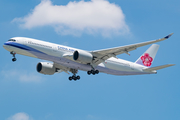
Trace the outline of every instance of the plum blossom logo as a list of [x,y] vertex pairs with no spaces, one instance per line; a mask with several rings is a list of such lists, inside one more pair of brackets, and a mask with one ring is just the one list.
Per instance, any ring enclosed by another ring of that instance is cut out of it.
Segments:
[[151,66],[153,59],[154,58],[150,57],[148,53],[145,53],[144,56],[141,57],[141,59],[144,65],[147,66]]

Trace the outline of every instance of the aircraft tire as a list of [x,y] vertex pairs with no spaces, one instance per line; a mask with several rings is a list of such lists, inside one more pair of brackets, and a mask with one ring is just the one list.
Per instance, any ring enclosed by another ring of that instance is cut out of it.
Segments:
[[79,80],[80,78],[80,76],[75,77]]
[[70,82],[72,79],[72,77],[69,77]]
[[91,73],[91,71],[87,71],[87,74],[90,75]]
[[13,58],[12,61],[14,62],[18,59],[15,58]]
[[73,75],[72,78],[74,80],[78,79],[76,77],[76,76]]
[[96,70],[95,73],[98,74],[99,74],[99,70]]

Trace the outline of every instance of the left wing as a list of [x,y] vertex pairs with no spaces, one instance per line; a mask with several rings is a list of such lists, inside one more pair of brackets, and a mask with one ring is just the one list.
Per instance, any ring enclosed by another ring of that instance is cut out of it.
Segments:
[[154,43],[162,41],[167,39],[174,34],[172,33],[167,36],[163,38],[159,39],[146,42],[139,43],[130,45],[122,46],[113,48],[100,50],[92,51],[91,52],[94,57],[93,64],[97,65],[111,57],[117,57],[115,56],[123,53],[125,53],[129,55],[129,53],[127,52],[137,49],[139,47],[140,47]]
[[57,73],[65,72],[65,73],[69,74],[69,72],[74,73],[72,74],[76,73],[75,74],[79,71],[78,70],[67,67],[59,64],[55,62],[54,61],[54,66],[56,69]]
[[69,74],[68,70],[69,71],[71,70],[67,67],[66,67],[54,62],[54,65],[57,70],[57,73],[64,72],[68,74]]

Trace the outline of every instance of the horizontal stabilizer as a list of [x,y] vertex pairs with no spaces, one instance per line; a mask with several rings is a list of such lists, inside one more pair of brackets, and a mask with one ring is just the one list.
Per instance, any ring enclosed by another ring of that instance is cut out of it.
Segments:
[[150,72],[161,69],[172,66],[176,65],[174,64],[166,64],[168,65],[156,66],[158,67],[147,68],[143,69],[144,71],[149,72]]

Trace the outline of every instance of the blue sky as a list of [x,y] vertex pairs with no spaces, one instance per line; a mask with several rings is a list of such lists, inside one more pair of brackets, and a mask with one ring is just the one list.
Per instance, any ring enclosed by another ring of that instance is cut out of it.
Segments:
[[[121,46],[146,41],[161,38],[173,32],[175,34],[169,39],[159,43],[160,47],[153,65],[156,66],[170,63],[177,64],[175,66],[158,71],[158,74],[153,75],[127,76],[114,76],[101,73],[95,76],[88,76],[86,72],[78,71],[81,76],[81,81],[68,81],[69,74],[64,73],[56,74],[52,76],[43,75],[36,72],[36,65],[43,60],[28,57],[20,55],[16,56],[18,60],[14,63],[11,61],[12,57],[3,47],[0,47],[1,59],[0,66],[0,119],[3,120],[87,120],[157,120],[161,119],[166,120],[172,119],[175,120],[180,120],[180,82],[179,61],[180,57],[179,38],[180,27],[179,23],[180,19],[180,1],[174,0],[123,0],[112,0],[106,1],[108,5],[112,5],[114,7],[122,10],[122,14],[125,18],[116,23],[114,29],[104,24],[98,28],[96,25],[82,26],[83,30],[79,28],[73,23],[74,19],[71,20],[72,24],[68,26],[66,23],[60,23],[65,28],[59,28],[59,23],[48,24],[49,21],[42,25],[35,25],[29,28],[25,26],[26,21],[22,21],[24,17],[30,15],[41,2],[41,0],[33,0],[29,1],[19,0],[0,0],[0,27],[1,45],[12,37],[21,36],[33,38],[87,50],[95,50]],[[117,57],[131,61],[135,61],[149,46],[145,46],[134,51],[130,52],[130,56],[123,54]],[[65,0],[51,0],[53,6],[57,5],[66,6],[71,1]],[[105,13],[105,22],[109,20],[117,20],[115,16],[109,16],[108,18]],[[43,22],[48,19],[43,19],[46,15],[40,19]],[[123,27],[118,26],[119,22],[124,25]],[[70,30],[65,34],[62,33],[66,30]],[[84,3],[91,2],[85,0]],[[69,16],[74,15],[72,12]],[[85,23],[82,18],[82,23]],[[74,9],[80,9],[78,7]]]

